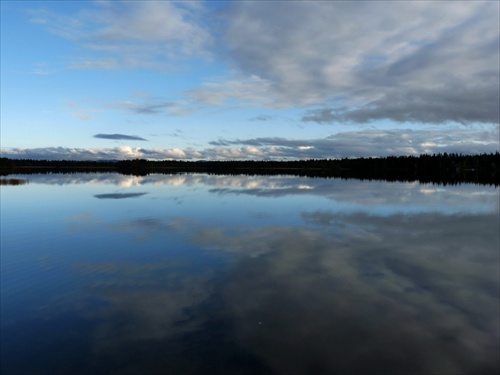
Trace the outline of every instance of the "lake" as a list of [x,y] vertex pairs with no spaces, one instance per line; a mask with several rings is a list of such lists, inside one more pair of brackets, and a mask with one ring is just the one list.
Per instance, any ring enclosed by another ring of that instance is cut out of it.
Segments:
[[1,374],[490,374],[499,373],[499,243],[499,187],[472,184],[450,185],[302,177],[189,174],[130,176],[112,173],[15,175],[5,177],[29,182],[1,185]]

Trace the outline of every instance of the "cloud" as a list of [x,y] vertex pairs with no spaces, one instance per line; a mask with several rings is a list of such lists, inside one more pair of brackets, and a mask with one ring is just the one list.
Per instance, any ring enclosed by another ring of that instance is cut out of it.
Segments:
[[483,153],[494,153],[500,149],[498,128],[485,126],[478,129],[470,127],[437,128],[417,130],[407,129],[389,129],[383,130],[368,129],[334,134],[326,138],[297,140],[278,137],[266,137],[234,140],[220,139],[209,143],[213,147],[197,150],[190,148],[182,149],[178,148],[166,149],[122,146],[114,148],[70,148],[56,147],[28,149],[24,148],[2,148],[2,156],[12,158],[50,159],[57,160],[89,160],[130,159],[141,158],[162,160],[167,159],[197,160],[201,159],[214,160],[270,160],[321,159],[351,157],[370,157],[398,155],[414,155],[440,153],[476,154]]
[[141,158],[143,155],[139,147],[121,146],[109,149],[103,148],[73,148],[61,147],[29,148],[16,148],[2,149],[2,157],[25,158],[56,160],[117,160]]
[[275,118],[273,117],[275,116],[265,115],[261,115],[254,117],[248,120],[251,121],[269,121]]
[[101,1],[91,4],[92,8],[72,14],[65,15],[42,9],[32,9],[30,13],[32,21],[45,27],[51,32],[80,45],[86,51],[86,56],[76,58],[69,66],[73,68],[113,69],[118,68],[162,68],[171,67],[173,60],[182,57],[208,57],[212,39],[211,35],[201,24],[200,18],[204,13],[204,8],[200,3],[190,4],[179,2],[152,2],[148,1],[124,2]]
[[147,139],[141,138],[143,137],[129,135],[119,134],[98,134],[94,135],[94,138],[108,139],[119,140],[134,140],[147,141]]
[[275,100],[274,95],[269,95],[272,90],[272,82],[255,75],[251,75],[247,77],[236,76],[228,79],[222,77],[205,82],[199,87],[187,91],[187,95],[191,99],[193,103],[215,106],[220,106],[227,105],[231,106],[248,105],[260,105],[271,106],[279,105]]
[[333,108],[325,108],[310,110],[301,118],[305,122],[330,123],[346,122],[357,123],[365,123],[378,120],[388,119],[397,122],[416,122],[438,124],[446,122],[453,122],[467,124],[472,122],[487,123],[499,123],[499,110],[498,103],[500,99],[496,85],[486,84],[485,87],[458,87],[454,85],[442,90],[418,90],[396,91],[385,94],[383,98],[371,101],[358,109],[346,108],[337,109]]
[[499,123],[500,79],[497,68],[500,64],[499,27],[499,3],[494,1],[442,2],[402,1],[327,2],[323,1],[286,2],[240,1],[211,6],[198,2],[155,2],[149,1],[115,2],[95,2],[91,9],[70,15],[55,14],[45,10],[32,11],[32,19],[55,33],[80,45],[88,56],[76,58],[70,65],[75,68],[116,69],[122,67],[156,69],[173,68],[181,59],[205,57],[213,58],[228,68],[228,74],[203,78],[203,83],[182,93],[187,97],[188,104],[163,103],[121,104],[139,114],[155,114],[165,110],[189,113],[187,106],[261,106],[269,108],[304,108],[303,122],[334,123],[341,122],[364,123],[381,120],[418,123]]
[[181,100],[174,102],[165,101],[154,98],[146,97],[146,99],[141,102],[129,101],[122,101],[109,104],[106,107],[117,109],[126,110],[141,115],[154,115],[166,113],[173,116],[183,116],[192,112],[193,108],[189,108],[188,103]]
[[91,59],[87,58],[70,63],[69,67],[73,69],[101,69],[105,70],[118,69],[124,65],[130,67],[138,67],[140,66],[137,61],[133,61],[132,62],[130,58],[126,59],[108,58],[95,58]]
[[[341,121],[365,122],[382,119],[389,119],[400,122],[499,122],[499,44],[498,2],[429,2],[409,1],[392,3],[378,2],[241,2],[231,3],[225,11],[226,21],[224,39],[231,61],[243,77],[254,77],[267,85],[267,96],[261,96],[260,103],[265,105],[308,106],[322,105],[328,111],[304,115],[306,121],[330,122]],[[213,87],[214,94],[220,95],[219,87]],[[344,108],[339,114],[333,109]]]
[[456,128],[446,130],[438,129],[417,130],[405,129],[398,129],[378,130],[370,129],[348,132],[341,132],[325,138],[315,139],[292,140],[278,137],[267,137],[239,140],[228,140],[222,139],[210,142],[212,146],[226,147],[234,145],[241,145],[245,147],[254,147],[259,149],[270,158],[327,158],[350,157],[364,157],[398,155],[418,155],[426,153],[430,154],[442,152],[467,154],[494,152],[500,148],[498,128],[493,127],[484,129]]

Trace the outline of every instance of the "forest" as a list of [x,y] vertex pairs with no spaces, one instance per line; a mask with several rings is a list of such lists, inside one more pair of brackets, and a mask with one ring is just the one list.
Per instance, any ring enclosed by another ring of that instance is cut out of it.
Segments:
[[171,173],[192,172],[222,174],[251,174],[262,175],[287,174],[314,177],[333,177],[367,179],[379,179],[393,181],[414,181],[450,184],[465,182],[500,185],[500,152],[494,153],[469,155],[441,153],[431,155],[425,154],[418,156],[399,156],[355,158],[298,160],[282,161],[240,160],[218,161],[193,161],[171,160],[153,161],[141,159],[114,161],[37,160],[0,158],[0,175],[35,173],[113,172],[136,175],[146,175],[152,173]]

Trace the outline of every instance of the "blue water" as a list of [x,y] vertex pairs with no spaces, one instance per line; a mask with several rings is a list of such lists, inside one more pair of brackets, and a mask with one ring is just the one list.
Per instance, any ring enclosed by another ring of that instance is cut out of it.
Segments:
[[495,374],[499,372],[499,280],[499,188],[471,184],[449,185],[272,176],[222,176],[199,174],[132,176],[109,174],[60,174],[7,176],[29,180],[29,184],[1,187],[1,374],[237,374],[402,374]]

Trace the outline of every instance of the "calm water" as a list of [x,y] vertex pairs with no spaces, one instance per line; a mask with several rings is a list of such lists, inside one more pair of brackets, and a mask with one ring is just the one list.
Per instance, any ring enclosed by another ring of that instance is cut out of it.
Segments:
[[11,176],[29,179],[29,184],[1,187],[1,374],[151,374],[156,373],[189,374],[241,373],[312,374],[496,374],[499,369],[499,188],[476,185],[442,186],[427,184],[272,176],[156,175],[136,177],[113,174]]

